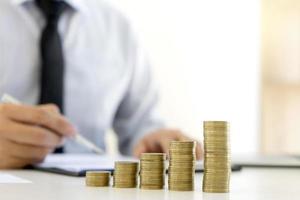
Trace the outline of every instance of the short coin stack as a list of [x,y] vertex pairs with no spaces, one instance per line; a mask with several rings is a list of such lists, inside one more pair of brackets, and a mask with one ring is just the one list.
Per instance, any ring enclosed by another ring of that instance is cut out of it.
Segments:
[[194,189],[194,175],[195,171],[196,153],[195,155],[196,142],[194,141],[172,141],[170,145],[169,153],[170,155],[169,162],[168,175],[169,177],[168,182],[169,186],[169,190],[182,191],[193,191]]
[[104,171],[90,171],[86,172],[86,186],[99,187],[105,187],[110,185],[110,172]]
[[230,158],[229,137],[228,132],[229,126],[227,122],[223,121],[205,121],[204,124],[204,167],[203,188],[203,192],[218,193],[224,193],[229,192],[229,186],[231,169]]
[[123,161],[117,161],[119,162],[115,162],[115,166],[113,178],[114,182],[114,187],[119,188],[135,188],[137,185],[137,180],[139,165],[137,162]]
[[144,153],[141,155],[140,164],[140,188],[143,189],[163,189],[165,184],[165,165],[166,155],[163,153]]

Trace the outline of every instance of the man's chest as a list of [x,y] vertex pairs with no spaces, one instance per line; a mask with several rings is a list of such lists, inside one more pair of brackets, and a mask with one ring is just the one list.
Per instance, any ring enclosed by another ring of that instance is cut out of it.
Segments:
[[[94,24],[90,21],[86,21],[78,15],[73,15],[64,18],[60,30],[63,48],[65,67],[65,95],[67,107],[67,111],[72,115],[72,112],[81,113],[88,110],[92,113],[101,113],[110,112],[118,104],[125,92],[130,78],[130,71],[120,44],[122,43],[115,33],[110,33],[102,27]],[[24,101],[32,104],[36,103],[39,94],[40,74],[40,36],[42,29],[42,25],[32,16],[27,14],[22,11],[18,11],[20,16],[10,21],[10,25],[1,23],[0,26],[0,93],[8,92]],[[90,108],[96,104],[99,112]]]

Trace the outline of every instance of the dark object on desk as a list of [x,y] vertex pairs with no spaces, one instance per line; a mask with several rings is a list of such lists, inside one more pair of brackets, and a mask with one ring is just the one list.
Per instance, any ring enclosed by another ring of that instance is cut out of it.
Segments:
[[[204,172],[203,163],[201,162],[197,162],[196,167],[196,168],[195,172],[198,173],[202,173]],[[232,164],[231,167],[231,171],[234,172],[242,170],[242,166],[236,164]]]
[[299,168],[300,170],[300,158],[295,156],[244,156],[241,158],[237,158],[233,159],[233,164],[235,164],[239,165],[243,167],[248,167],[267,168]]
[[[62,169],[63,168],[47,168],[35,166],[31,168],[34,169],[35,169],[40,171],[53,173],[63,175],[78,177],[84,177],[87,171],[97,171],[99,170],[95,169],[87,169],[76,171],[75,169],[74,171]],[[112,172],[114,171],[111,169],[101,169],[101,170],[98,171],[109,171]]]
[[[70,176],[74,176],[81,177],[85,176],[86,172],[89,171],[109,171],[113,173],[114,169],[113,168],[105,169],[92,169],[74,170],[68,170],[60,168],[52,167],[54,168],[47,168],[36,166],[35,166],[30,169],[35,169],[41,171],[53,173],[65,175]],[[197,173],[201,173],[204,171],[202,162],[198,162],[196,165],[196,169],[195,172]],[[242,166],[234,164],[233,164],[231,168],[232,168],[232,172],[240,171],[242,168]],[[167,174],[167,169],[166,172]]]

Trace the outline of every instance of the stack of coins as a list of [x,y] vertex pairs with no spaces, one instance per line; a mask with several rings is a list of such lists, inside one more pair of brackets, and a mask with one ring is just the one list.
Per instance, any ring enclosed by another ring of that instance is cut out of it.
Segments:
[[205,121],[204,124],[204,167],[203,188],[203,192],[218,193],[224,193],[229,192],[229,186],[231,170],[230,157],[229,137],[228,132],[229,126],[227,122],[223,121]]
[[170,145],[169,154],[170,157],[169,160],[168,176],[169,176],[168,182],[169,186],[169,190],[182,191],[193,191],[194,189],[194,175],[195,171],[196,153],[195,155],[196,142],[194,141],[172,141]]
[[114,182],[114,187],[119,188],[135,188],[137,185],[137,180],[139,165],[137,162],[121,161],[117,161],[119,162],[115,162],[115,166],[113,178]]
[[144,153],[141,155],[140,164],[140,188],[143,189],[163,189],[165,184],[165,165],[166,155],[163,153]]
[[90,171],[86,172],[86,186],[99,187],[105,187],[110,185],[110,172],[104,171]]

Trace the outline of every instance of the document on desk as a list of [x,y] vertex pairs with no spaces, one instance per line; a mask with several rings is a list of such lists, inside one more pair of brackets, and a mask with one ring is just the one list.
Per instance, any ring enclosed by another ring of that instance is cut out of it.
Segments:
[[[113,172],[114,166],[115,161],[138,161],[137,159],[132,157],[117,156],[111,157],[113,156],[94,154],[52,154],[47,156],[44,162],[41,164],[34,166],[34,168],[39,170],[67,175],[74,176],[85,176],[86,171],[92,170],[109,171]],[[196,168],[196,172],[203,172],[203,161],[197,161]],[[242,168],[237,165],[232,165],[232,171],[238,171]],[[168,166],[168,162],[166,160],[166,167]]]
[[249,156],[245,156],[235,157],[233,160],[234,163],[242,166],[249,167],[264,167],[283,168],[300,168],[300,161],[297,157],[293,156],[285,155],[287,156],[281,155],[283,156],[271,155],[267,156],[261,155],[247,155]]
[[117,156],[113,156],[93,154],[52,154],[47,156],[44,162],[38,165],[35,165],[34,168],[39,170],[68,175],[75,176],[84,176],[86,171],[93,170],[109,171],[113,171],[115,161],[138,161],[131,157]]
[[31,183],[31,181],[27,180],[24,179],[10,174],[4,173],[0,173],[0,184],[13,183]]

